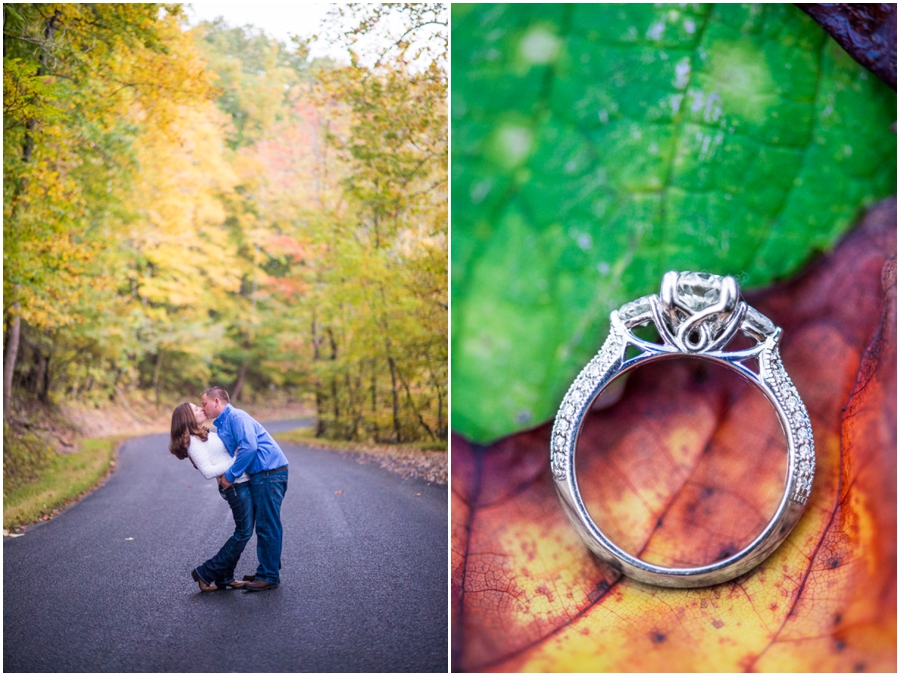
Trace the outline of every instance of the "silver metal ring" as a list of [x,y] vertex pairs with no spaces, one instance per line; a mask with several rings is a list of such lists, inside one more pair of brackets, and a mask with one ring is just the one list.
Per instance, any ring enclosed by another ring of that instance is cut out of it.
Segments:
[[[730,580],[756,567],[780,545],[800,518],[810,493],[815,463],[813,436],[807,411],[783,366],[777,346],[783,331],[741,299],[736,279],[697,272],[667,272],[663,278],[660,293],[642,297],[611,313],[610,335],[597,355],[587,364],[569,388],[556,417],[551,438],[551,465],[554,482],[567,516],[588,547],[603,561],[627,576],[648,584],[682,588],[709,586]],[[774,408],[787,440],[788,458],[784,492],[772,519],[755,539],[741,551],[711,564],[688,569],[652,565],[625,552],[602,533],[586,509],[578,487],[575,465],[575,452],[584,419],[595,398],[618,376],[641,365],[675,356],[686,356],[710,361],[736,372],[759,388]],[[631,328],[652,322],[663,340],[662,344],[652,343],[635,336]],[[751,349],[723,351],[739,330],[757,342]],[[638,355],[626,359],[626,349],[629,344],[641,350]],[[758,373],[744,362],[757,360]]]

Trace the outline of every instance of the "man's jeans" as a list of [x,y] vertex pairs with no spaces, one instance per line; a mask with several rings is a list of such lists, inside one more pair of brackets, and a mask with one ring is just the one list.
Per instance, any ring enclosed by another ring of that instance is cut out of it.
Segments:
[[210,559],[196,569],[199,576],[209,584],[215,584],[223,585],[233,580],[235,567],[247,543],[252,535],[254,526],[254,510],[250,486],[250,482],[235,483],[225,490],[219,489],[220,494],[230,504],[235,522],[235,529],[234,533],[214,557]]
[[283,529],[280,515],[282,502],[287,488],[288,478],[288,466],[250,475],[250,489],[256,521],[257,553],[259,564],[255,579],[276,584],[280,582],[280,575]]

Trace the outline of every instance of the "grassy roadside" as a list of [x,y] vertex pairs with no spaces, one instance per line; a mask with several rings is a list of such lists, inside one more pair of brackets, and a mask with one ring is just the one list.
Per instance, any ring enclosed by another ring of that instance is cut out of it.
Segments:
[[[10,531],[38,521],[49,519],[61,510],[95,488],[98,483],[114,467],[116,447],[134,434],[111,436],[80,440],[77,451],[67,454],[53,453],[48,463],[36,471],[38,479],[24,483],[4,482],[3,514],[3,530]],[[394,461],[383,465],[404,475],[411,474],[446,484],[446,443],[382,445],[321,439],[316,439],[314,427],[306,427],[275,435],[278,440],[333,450],[358,453],[370,456],[393,456]],[[415,463],[395,461],[412,458],[420,461]]]
[[3,514],[3,530],[10,530],[41,520],[47,520],[85,493],[90,492],[115,464],[115,453],[117,446],[131,435],[121,435],[109,437],[80,440],[77,450],[69,454],[56,454],[41,471],[38,480],[8,487],[4,483]]

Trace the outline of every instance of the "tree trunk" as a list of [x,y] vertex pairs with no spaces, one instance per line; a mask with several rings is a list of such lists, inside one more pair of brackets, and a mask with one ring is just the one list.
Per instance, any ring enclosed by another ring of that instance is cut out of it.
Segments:
[[355,376],[355,397],[358,403],[354,408],[354,438],[358,440],[361,438],[360,428],[365,432],[365,388],[363,384],[363,364],[359,363],[357,369]]
[[33,384],[33,391],[39,401],[45,404],[48,404],[49,383],[50,379],[49,374],[49,364],[50,356],[44,354],[40,349],[36,350],[37,368]]
[[409,406],[418,419],[420,424],[426,431],[432,439],[436,441],[437,437],[425,420],[416,406],[411,394],[411,391],[408,383],[400,373],[400,379],[406,393]]
[[31,161],[33,153],[33,131],[36,124],[33,119],[26,120],[25,127],[26,131],[24,136],[23,145],[23,153],[22,158],[24,163],[28,163]]
[[[333,433],[339,433],[343,436],[347,435],[342,429],[340,423],[341,407],[339,399],[339,390],[335,373],[335,369],[332,369],[331,382],[331,391],[334,419],[334,424]],[[325,330],[328,337],[331,350],[330,361],[337,361],[338,348],[333,330],[330,327]]]
[[326,404],[325,399],[320,386],[317,384],[315,395],[317,413],[316,432],[315,436],[320,438],[325,435],[326,428],[322,413],[323,408]]
[[[11,396],[13,374],[18,354],[20,334],[20,319],[19,314],[20,304],[17,300],[12,306],[13,310],[13,323],[7,340],[6,351],[4,358],[4,372],[3,413],[4,419],[8,419]],[[34,143],[32,133],[35,127],[34,119],[27,120],[22,149],[22,158],[24,163],[29,163],[32,159]],[[52,40],[58,27],[61,13],[58,8],[47,21],[44,30],[44,38],[48,41]],[[16,193],[13,197],[10,217],[14,219],[18,204],[17,194],[23,192],[27,179],[24,174],[16,187]],[[45,74],[48,56],[47,51],[43,51],[39,57],[40,65],[37,72],[39,77]],[[6,13],[4,9],[4,28],[6,20]]]
[[[383,310],[378,320],[378,322],[384,333],[384,344],[391,375],[392,397],[393,424],[396,443],[401,443],[402,439],[402,435],[399,417],[399,407],[396,363],[392,355],[392,346],[391,331],[385,314]],[[388,305],[385,296],[384,286],[382,284],[379,288],[383,308]]]
[[[380,241],[379,220],[379,216],[377,212],[377,207],[373,214],[373,230],[375,237],[375,250],[380,249]],[[377,178],[373,181],[376,194],[379,192],[379,182]]]
[[155,399],[155,406],[158,411],[159,408],[159,399],[160,381],[159,377],[161,369],[162,359],[162,351],[158,349],[156,355],[153,380],[153,384]]
[[[316,425],[316,437],[323,437],[326,433],[326,427],[323,414],[324,409],[326,405],[326,396],[324,392],[322,381],[319,374],[318,366],[316,365],[315,369],[315,396],[317,416]],[[318,332],[318,325],[314,307],[311,326],[311,330],[313,346],[313,356],[314,364],[317,364],[321,359],[320,352],[320,344],[321,338]]]
[[377,407],[377,367],[378,363],[376,359],[370,359],[371,379],[371,425],[367,426],[368,433],[372,438],[376,440],[380,438],[380,426],[378,422]]
[[46,360],[44,355],[39,347],[36,347],[34,351],[35,364],[32,371],[33,375],[30,385],[30,389],[35,396],[39,398],[46,368]]
[[392,396],[393,418],[393,423],[395,435],[395,442],[400,443],[402,439],[399,417],[399,407],[396,366],[393,356],[389,356],[388,360],[390,368],[392,385]]
[[350,419],[348,423],[348,432],[347,436],[349,440],[358,440],[358,425],[359,415],[356,406],[356,400],[354,390],[349,372],[345,372],[345,385],[348,395],[348,411]]
[[[23,142],[23,160],[26,164],[31,161],[34,143],[33,136],[33,132],[35,128],[35,120],[30,119],[26,121],[26,130]],[[46,21],[44,32],[44,37],[47,42],[52,41],[59,26],[59,21],[61,17],[61,12],[57,9],[52,16]],[[40,65],[37,72],[37,76],[40,77],[46,74],[48,61],[48,56],[49,48],[41,51],[39,58]]]
[[441,384],[430,363],[428,367],[432,384],[437,397],[437,425],[436,432],[439,438],[445,439],[447,435],[447,431],[444,427],[443,408],[443,398]]
[[40,394],[40,400],[45,404],[49,404],[49,392],[51,380],[50,360],[52,355],[48,354],[45,360],[45,368],[43,376],[43,382]]
[[446,438],[446,430],[444,425],[443,412],[443,401],[442,392],[440,386],[436,387],[438,403],[437,409],[438,423],[438,433],[442,438]]
[[339,429],[339,424],[340,410],[338,398],[338,393],[336,380],[334,376],[331,377],[331,392],[333,407],[335,429]]
[[247,368],[246,362],[241,365],[237,379],[232,389],[232,393],[231,398],[234,402],[238,402],[242,390],[244,385]]
[[18,313],[20,308],[20,304],[18,301],[12,304],[12,324],[8,333],[4,358],[3,414],[4,420],[8,419],[10,410],[11,400],[12,380],[18,352],[20,337],[20,318]]

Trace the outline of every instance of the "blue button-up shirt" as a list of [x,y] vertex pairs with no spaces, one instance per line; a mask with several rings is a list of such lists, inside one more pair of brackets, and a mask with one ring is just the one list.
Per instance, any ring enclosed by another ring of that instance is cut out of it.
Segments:
[[226,480],[232,482],[243,473],[254,474],[288,465],[288,460],[277,443],[261,424],[244,411],[228,404],[214,421],[220,439],[231,456],[236,458],[233,464],[225,473]]

